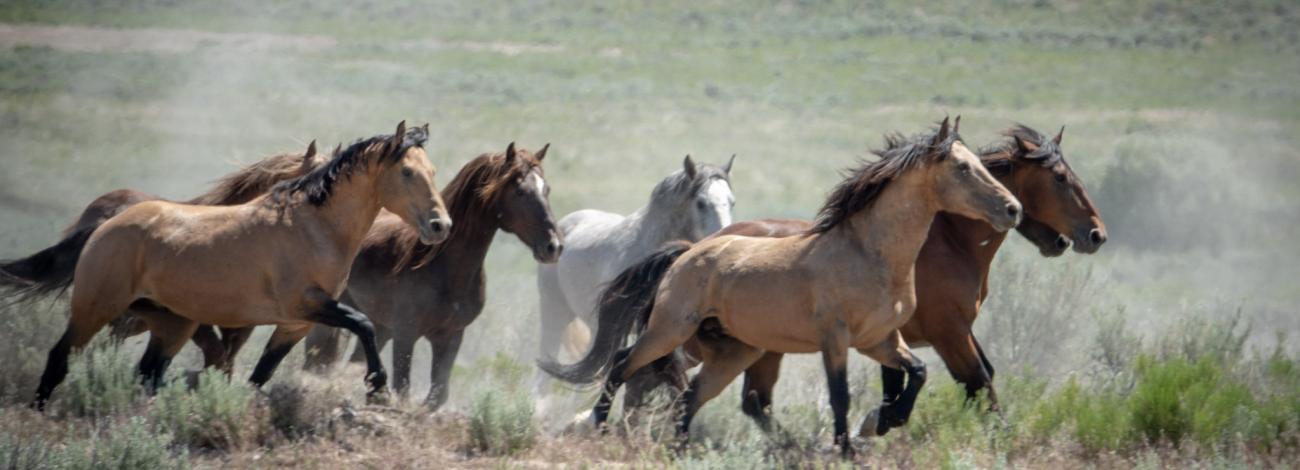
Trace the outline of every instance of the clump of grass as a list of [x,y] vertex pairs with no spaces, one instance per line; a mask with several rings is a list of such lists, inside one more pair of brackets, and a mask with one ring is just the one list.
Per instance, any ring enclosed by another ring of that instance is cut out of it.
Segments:
[[121,342],[105,336],[94,341],[80,353],[70,359],[69,372],[65,381],[57,391],[58,410],[72,415],[98,418],[118,413],[133,405],[140,394],[140,388],[133,359]]
[[45,364],[48,350],[58,338],[66,324],[64,317],[53,313],[54,306],[46,301],[0,305],[0,359],[0,377],[4,378],[0,386],[0,398],[5,403],[25,403],[31,399]]
[[242,382],[233,382],[221,372],[214,369],[207,369],[200,374],[197,388],[190,392],[184,380],[173,380],[159,392],[150,412],[151,420],[161,429],[173,434],[179,442],[196,447],[222,449],[234,448],[260,437],[265,429],[263,411],[253,402],[254,390]]
[[149,469],[179,469],[188,467],[185,462],[186,453],[184,449],[173,453],[172,446],[173,442],[171,434],[155,432],[142,417],[135,417],[123,423],[112,426],[87,438],[70,441],[63,450],[48,452],[49,459],[36,466],[27,468],[47,468],[77,470],[121,469],[126,470]]
[[533,418],[533,405],[526,395],[518,393],[503,394],[496,391],[490,391],[477,397],[473,402],[470,409],[469,434],[471,446],[478,451],[491,455],[511,455],[531,447],[536,443],[537,431]]

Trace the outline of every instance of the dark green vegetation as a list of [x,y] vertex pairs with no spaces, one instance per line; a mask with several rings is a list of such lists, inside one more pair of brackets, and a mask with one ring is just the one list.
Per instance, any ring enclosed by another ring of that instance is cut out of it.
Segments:
[[[467,159],[515,141],[530,149],[553,143],[546,169],[557,216],[586,206],[626,212],[646,201],[650,186],[688,154],[715,163],[736,152],[737,218],[810,217],[839,174],[887,131],[916,132],[947,114],[963,114],[962,134],[974,145],[990,143],[999,129],[1019,120],[1046,132],[1066,124],[1065,155],[1086,183],[1107,222],[1111,241],[1096,255],[1043,259],[1015,235],[1003,250],[977,332],[997,367],[1002,417],[959,406],[962,394],[927,352],[933,378],[909,427],[867,446],[866,459],[887,466],[1048,466],[1268,465],[1296,460],[1297,350],[1286,339],[1300,332],[1295,260],[1300,254],[1300,58],[1300,5],[1286,1],[1191,2],[1171,1],[770,2],[234,2],[56,0],[0,4],[0,259],[46,247],[93,196],[126,186],[184,199],[238,163],[319,141],[343,143],[389,130],[400,119],[431,123],[430,153],[443,185]],[[1,462],[68,461],[138,445],[141,467],[182,459],[199,464],[333,465],[381,462],[407,466],[616,461],[659,467],[673,457],[640,432],[598,439],[532,434],[525,400],[537,323],[532,258],[514,238],[504,238],[489,255],[489,306],[469,332],[453,381],[451,413],[430,419],[411,404],[395,411],[361,409],[356,369],[323,380],[287,372],[297,366],[296,352],[266,396],[204,376],[193,394],[174,385],[149,404],[123,378],[139,355],[140,338],[87,355],[58,397],[56,418],[42,420],[21,409],[63,324],[63,303],[0,310]],[[702,411],[695,430],[703,450],[686,454],[682,467],[740,466],[830,460],[823,380],[816,357],[790,359],[777,394],[777,414],[790,438],[766,440],[741,416],[734,389]],[[880,398],[874,364],[856,358],[851,372],[855,420]],[[259,335],[241,358],[241,379],[261,347]],[[549,430],[568,416],[534,416],[537,427]],[[173,369],[196,365],[198,354],[187,349]],[[222,425],[201,430],[189,425],[199,416]],[[415,371],[425,367],[427,346],[418,346]],[[414,397],[428,385],[417,375]]]

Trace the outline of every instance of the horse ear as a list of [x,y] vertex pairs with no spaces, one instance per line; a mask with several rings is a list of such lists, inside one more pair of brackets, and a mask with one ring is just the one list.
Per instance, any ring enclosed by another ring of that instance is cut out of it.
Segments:
[[933,140],[930,145],[937,145],[947,140],[950,131],[949,126],[950,121],[949,117],[945,116],[945,119],[941,122],[940,127]]
[[429,130],[429,123],[426,122],[422,127],[422,128],[426,135],[428,134]]
[[505,162],[509,163],[513,162],[516,156],[515,142],[511,142],[508,146],[505,153]]
[[390,144],[392,151],[396,151],[399,148],[405,137],[406,131],[406,123],[403,119],[398,125],[391,141]]
[[312,140],[309,145],[303,157],[304,160],[309,160],[316,155],[317,151],[316,146],[316,140]]
[[539,151],[534,154],[534,158],[539,162],[540,162],[544,159],[547,152],[550,144],[546,143]]
[[1059,146],[1061,142],[1063,135],[1065,125],[1064,127],[1063,125],[1057,135],[1053,137],[1052,141],[1054,144]]
[[1014,138],[1017,146],[1021,151],[1027,153],[1031,153],[1036,152],[1039,148],[1038,144],[1024,139],[1016,135]]
[[683,164],[683,168],[685,173],[688,178],[693,179],[695,178],[697,173],[696,166],[692,159],[688,153],[685,157]]
[[955,118],[952,129],[952,133],[954,134],[958,134],[959,132],[959,128],[961,119],[961,115],[957,115]]
[[737,154],[733,154],[730,158],[728,162],[722,168],[725,174],[729,175],[733,164]]

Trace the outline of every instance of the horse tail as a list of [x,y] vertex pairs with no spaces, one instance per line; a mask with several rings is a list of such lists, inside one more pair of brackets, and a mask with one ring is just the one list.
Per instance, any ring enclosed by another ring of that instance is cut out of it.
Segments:
[[652,311],[659,284],[669,267],[691,247],[691,242],[675,241],[667,244],[657,252],[625,270],[605,287],[599,298],[596,334],[587,355],[574,364],[563,365],[553,360],[539,360],[538,365],[545,372],[559,379],[570,383],[582,385],[594,383],[597,377],[605,375],[612,366],[612,360],[615,354],[625,343],[628,336],[636,325],[643,325]]
[[24,258],[0,261],[0,298],[16,300],[22,302],[64,293],[71,286],[76,266],[83,248],[98,224],[87,227],[79,227],[69,233],[56,244]]

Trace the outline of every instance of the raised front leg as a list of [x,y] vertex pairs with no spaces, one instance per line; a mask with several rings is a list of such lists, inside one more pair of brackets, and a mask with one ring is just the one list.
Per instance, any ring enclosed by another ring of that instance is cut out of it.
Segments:
[[462,331],[426,336],[432,347],[431,385],[426,403],[432,410],[436,410],[446,403],[449,396],[450,377],[463,337],[464,332]]
[[[869,356],[886,367],[903,371],[906,375],[906,384],[896,400],[883,403],[881,407],[868,414],[860,428],[859,435],[864,436],[876,436],[885,434],[890,429],[904,425],[909,419],[916,399],[926,380],[926,371],[924,363],[913,355],[896,329],[884,342],[873,347],[859,350],[862,354]],[[887,397],[891,392],[887,389]]]
[[381,399],[387,390],[387,375],[381,361],[373,323],[360,311],[352,307],[340,303],[336,300],[330,300],[325,302],[311,320],[325,325],[346,329],[357,336],[361,346],[366,353],[367,365],[366,381],[370,387],[368,398],[373,399]]
[[[373,326],[375,333],[375,341],[378,349],[382,350],[384,346],[392,337],[392,331],[387,326],[379,324],[374,324]],[[367,361],[365,350],[359,341],[356,347],[353,351],[349,359],[349,363],[363,363]],[[346,337],[342,337],[343,344],[346,344]]]

